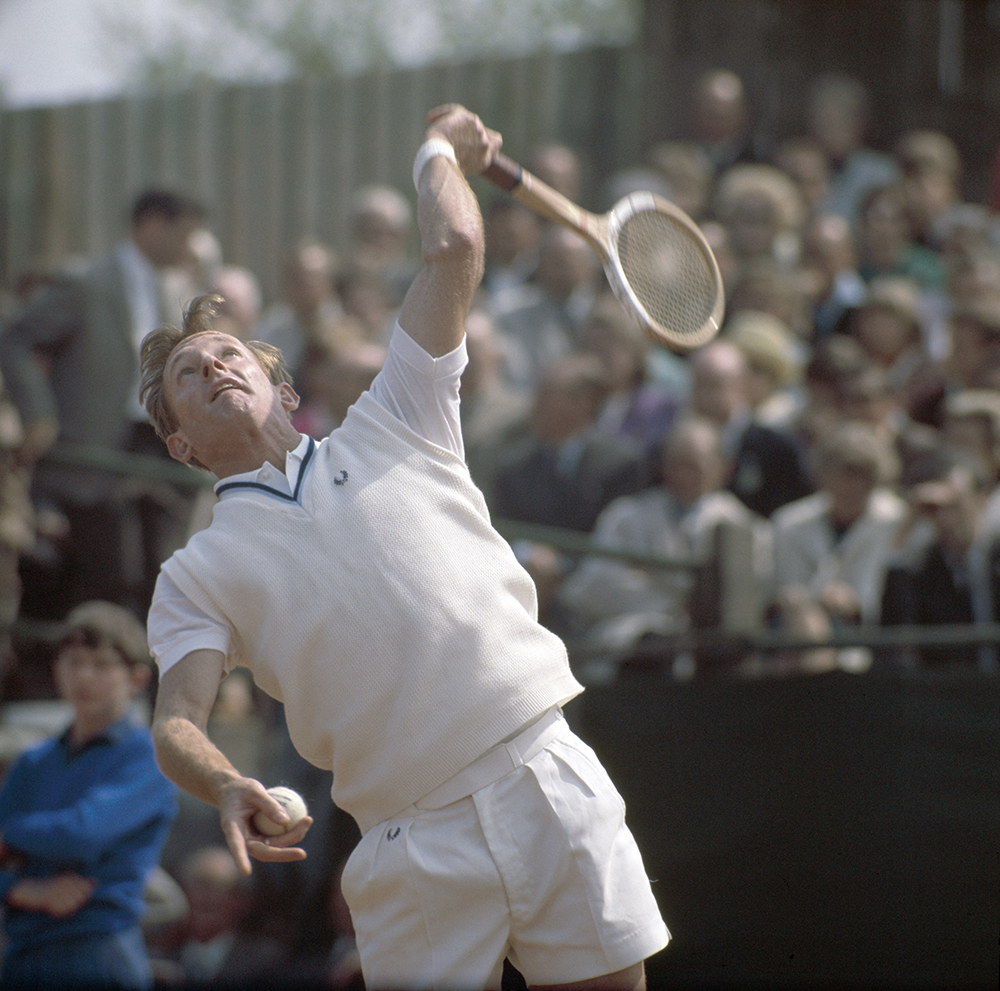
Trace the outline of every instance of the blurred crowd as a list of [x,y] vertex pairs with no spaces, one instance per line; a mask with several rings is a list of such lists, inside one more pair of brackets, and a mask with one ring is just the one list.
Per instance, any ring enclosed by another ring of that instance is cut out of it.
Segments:
[[[873,148],[868,128],[871,93],[856,79],[828,75],[812,81],[803,133],[765,141],[740,77],[717,69],[695,82],[682,137],[652,143],[643,159],[593,189],[584,150],[542,143],[525,159],[526,168],[574,201],[601,212],[630,192],[646,188],[678,204],[701,226],[716,255],[726,288],[726,316],[717,340],[689,354],[674,354],[641,333],[611,294],[597,258],[583,240],[483,186],[488,262],[467,328],[469,363],[461,384],[465,457],[496,521],[551,528],[511,542],[536,582],[541,620],[564,637],[582,680],[608,680],[655,668],[679,679],[727,674],[755,677],[833,670],[953,668],[997,672],[997,646],[987,643],[869,649],[824,647],[832,634],[849,628],[1000,622],[1000,180],[983,203],[964,194],[962,152],[944,129],[913,128]],[[121,604],[143,619],[159,564],[211,512],[211,488],[85,472],[43,460],[56,439],[167,459],[133,402],[140,320],[178,322],[184,302],[205,291],[220,295],[219,328],[281,347],[302,400],[294,424],[317,439],[335,428],[378,372],[403,294],[417,269],[411,199],[398,189],[373,185],[355,192],[349,246],[340,252],[312,237],[288,247],[281,299],[265,300],[257,274],[225,259],[205,208],[177,194],[154,190],[134,206],[128,237],[110,260],[84,260],[71,271],[30,273],[11,287],[0,312],[0,368],[5,376],[0,431],[0,662],[5,702],[51,698],[40,648],[21,647],[9,631],[15,620],[57,620],[82,601],[98,598]],[[181,812],[163,862],[182,890],[177,918],[150,929],[165,982],[281,966],[289,950],[286,876],[259,867],[251,890],[219,849],[215,813],[182,796]],[[353,832],[328,805],[328,781],[295,757],[276,708],[236,673],[212,720],[215,737],[243,772],[294,785],[312,798],[314,854],[303,868],[295,924],[317,969],[351,980],[350,933],[334,879]],[[782,631],[799,644],[777,653],[740,649],[739,633]],[[131,275],[114,291],[97,279],[106,261]],[[722,648],[696,633],[734,633]]]

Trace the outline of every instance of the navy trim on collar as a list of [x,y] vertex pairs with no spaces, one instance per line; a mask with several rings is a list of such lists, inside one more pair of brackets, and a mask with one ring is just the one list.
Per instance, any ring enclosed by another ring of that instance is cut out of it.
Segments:
[[260,482],[248,481],[237,481],[219,484],[216,489],[216,494],[221,497],[223,492],[234,489],[258,489],[278,498],[291,502],[298,502],[307,467],[310,463],[316,447],[315,440],[310,436],[306,454],[303,456],[294,491],[290,494]]

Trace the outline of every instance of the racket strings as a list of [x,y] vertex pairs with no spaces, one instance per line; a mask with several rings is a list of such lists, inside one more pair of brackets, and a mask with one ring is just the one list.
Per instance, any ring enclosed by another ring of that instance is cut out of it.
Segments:
[[617,248],[622,271],[629,288],[653,322],[680,338],[700,334],[712,315],[718,296],[718,287],[713,266],[689,231],[669,215],[650,210],[634,213],[624,221],[618,230]]

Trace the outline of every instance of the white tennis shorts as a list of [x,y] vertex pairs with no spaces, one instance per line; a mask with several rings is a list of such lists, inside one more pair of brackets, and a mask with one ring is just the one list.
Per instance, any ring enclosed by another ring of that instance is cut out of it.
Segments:
[[[653,895],[635,841],[625,825],[623,801],[593,751],[574,734],[556,709],[540,740],[536,726],[529,731],[527,748],[518,740],[500,746],[514,755],[505,772],[463,797],[436,808],[455,794],[451,782],[400,814],[368,830],[344,867],[342,888],[353,918],[366,986],[370,989],[499,989],[503,959],[508,956],[530,985],[583,980],[627,968],[663,948],[670,938]],[[495,774],[497,754],[491,751],[459,776],[467,785],[480,763]]]

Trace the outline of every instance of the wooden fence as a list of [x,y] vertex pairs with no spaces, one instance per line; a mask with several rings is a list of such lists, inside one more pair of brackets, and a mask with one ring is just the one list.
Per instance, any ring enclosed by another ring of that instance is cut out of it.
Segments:
[[588,182],[636,159],[642,145],[629,110],[641,96],[640,57],[630,49],[600,49],[565,55],[547,55],[373,73],[344,78],[312,78],[276,85],[209,86],[193,91],[37,109],[0,110],[0,286],[10,287],[25,270],[107,250],[121,236],[131,201],[145,186],[164,185],[191,194],[209,206],[211,227],[221,241],[227,261],[248,266],[259,276],[267,299],[276,295],[283,249],[302,237],[318,237],[343,248],[351,191],[368,182],[385,182],[411,195],[410,169],[427,109],[446,101],[464,102],[505,135],[505,149],[521,157],[539,140],[559,140],[588,151]]

